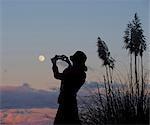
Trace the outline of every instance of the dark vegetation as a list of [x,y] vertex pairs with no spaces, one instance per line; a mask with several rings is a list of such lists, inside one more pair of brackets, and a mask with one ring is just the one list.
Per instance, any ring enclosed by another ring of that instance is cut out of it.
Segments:
[[[123,40],[124,38],[124,44],[123,48],[124,48],[129,52],[130,58],[130,64],[129,68],[130,70],[129,74],[128,81],[125,86],[124,86],[117,88],[113,87],[114,82],[113,79],[113,71],[115,71],[115,61],[110,55],[110,53],[107,46],[105,42],[100,39],[100,37],[98,37],[97,45],[98,49],[98,54],[99,58],[103,61],[103,65],[105,68],[106,74],[103,76],[104,80],[104,93],[101,93],[99,86],[97,84],[97,92],[86,99],[82,99],[83,103],[80,108],[80,118],[82,122],[83,125],[91,125],[122,124],[149,124],[149,100],[150,94],[148,89],[146,86],[147,82],[146,81],[147,76],[144,76],[143,54],[146,49],[146,41],[140,21],[136,13],[133,20],[128,24],[126,30],[124,31],[124,35]],[[121,79],[119,82],[122,83]],[[136,64],[141,64],[140,66]]]

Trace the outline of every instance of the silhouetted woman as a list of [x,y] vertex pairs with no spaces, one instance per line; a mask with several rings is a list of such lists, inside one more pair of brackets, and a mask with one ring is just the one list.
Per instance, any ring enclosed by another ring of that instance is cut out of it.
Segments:
[[[54,77],[57,79],[61,80],[60,94],[58,99],[59,107],[54,121],[54,125],[60,125],[64,124],[75,125],[81,125],[78,114],[77,100],[76,99],[77,93],[81,87],[84,83],[86,78],[86,74],[85,71],[87,71],[87,67],[85,66],[85,62],[87,58],[85,54],[81,51],[77,51],[73,56],[70,56],[70,60],[72,61],[72,65],[69,60],[66,56],[62,55],[63,56],[57,56],[57,55],[53,58],[51,59],[53,64],[53,66],[52,68],[54,73]],[[58,59],[60,59],[67,62],[69,66],[62,72],[64,73],[59,73],[56,63]]]

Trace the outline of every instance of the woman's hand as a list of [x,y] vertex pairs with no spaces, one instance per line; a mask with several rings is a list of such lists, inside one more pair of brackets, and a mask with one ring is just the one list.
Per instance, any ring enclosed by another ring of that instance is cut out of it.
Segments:
[[58,56],[60,55],[55,55],[55,57],[51,58],[51,60],[54,66],[55,65],[56,65],[57,60],[59,59],[63,61],[64,61],[69,64],[70,67],[71,65],[71,64],[68,57],[64,55]]
[[51,58],[51,62],[54,64],[56,64],[56,62],[58,59],[56,54],[55,57]]

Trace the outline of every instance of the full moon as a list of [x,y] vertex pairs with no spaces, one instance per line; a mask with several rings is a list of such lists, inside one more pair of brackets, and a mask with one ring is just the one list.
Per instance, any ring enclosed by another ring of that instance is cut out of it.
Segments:
[[45,56],[41,55],[38,57],[39,62],[40,61],[41,62],[45,61]]

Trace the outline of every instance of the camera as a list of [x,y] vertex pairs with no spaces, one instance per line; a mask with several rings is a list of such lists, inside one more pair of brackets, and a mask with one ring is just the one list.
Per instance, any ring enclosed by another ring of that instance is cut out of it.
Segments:
[[55,57],[51,58],[51,61],[54,62],[60,59],[60,60],[67,61],[68,61],[68,57],[64,55],[55,55]]
[[67,62],[70,67],[72,65],[68,57],[64,55],[55,55],[55,57],[51,58],[52,63],[55,64],[56,64],[57,60],[59,60],[59,59],[66,62],[66,64]]
[[57,60],[60,59],[65,61],[65,59],[66,61],[68,57],[64,55],[56,55],[55,57]]

